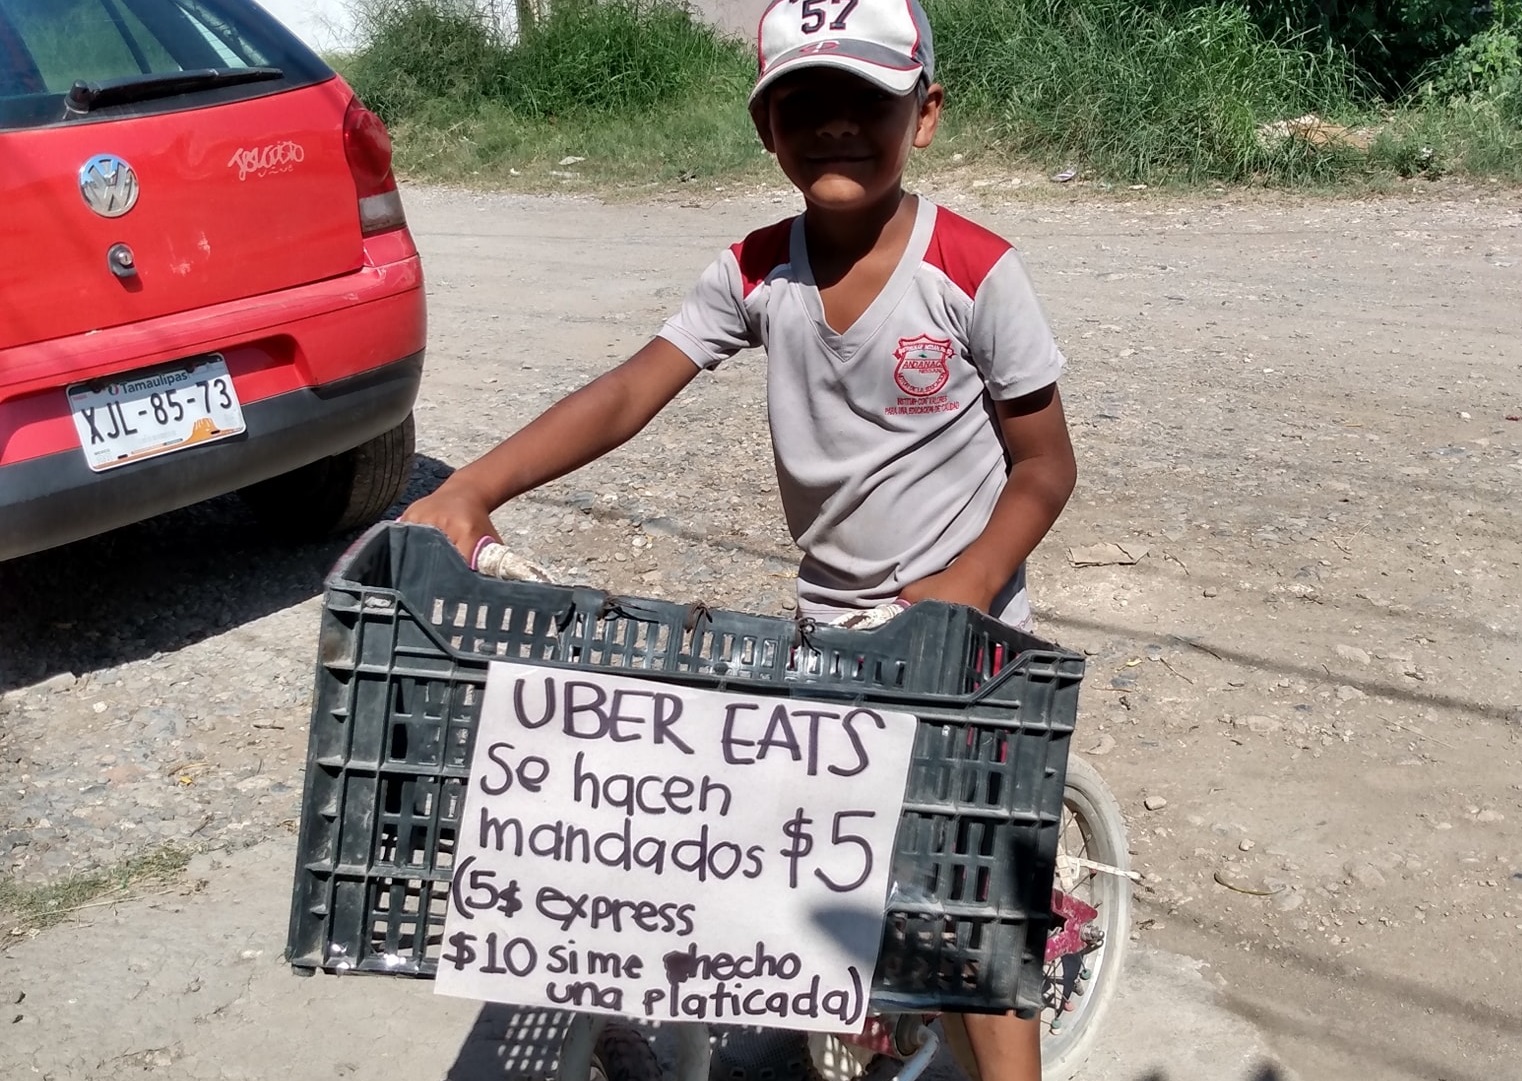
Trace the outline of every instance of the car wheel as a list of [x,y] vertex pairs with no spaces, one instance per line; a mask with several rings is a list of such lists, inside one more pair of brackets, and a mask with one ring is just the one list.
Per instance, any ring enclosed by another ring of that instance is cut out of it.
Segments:
[[238,493],[253,513],[271,531],[288,538],[314,538],[358,528],[376,521],[400,496],[411,475],[415,445],[414,420],[410,414],[401,424],[350,450],[244,488]]

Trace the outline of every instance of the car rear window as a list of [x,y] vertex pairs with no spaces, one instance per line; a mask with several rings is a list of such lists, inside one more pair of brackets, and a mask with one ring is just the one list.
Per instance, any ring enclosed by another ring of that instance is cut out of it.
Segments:
[[[331,69],[273,18],[245,0],[0,0],[0,130],[85,122],[193,108],[273,93],[319,82],[332,76]],[[82,109],[70,106],[70,92],[77,83],[114,88],[99,107]],[[195,85],[173,85],[153,77],[207,71],[231,74],[224,82],[210,79]],[[236,73],[260,76],[242,82]]]

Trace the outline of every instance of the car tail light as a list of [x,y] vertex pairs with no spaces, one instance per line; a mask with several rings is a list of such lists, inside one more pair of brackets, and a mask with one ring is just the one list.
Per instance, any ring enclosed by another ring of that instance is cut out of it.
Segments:
[[346,157],[356,186],[362,234],[366,237],[404,227],[407,221],[392,169],[392,144],[384,123],[356,97],[350,101],[345,115],[343,131]]

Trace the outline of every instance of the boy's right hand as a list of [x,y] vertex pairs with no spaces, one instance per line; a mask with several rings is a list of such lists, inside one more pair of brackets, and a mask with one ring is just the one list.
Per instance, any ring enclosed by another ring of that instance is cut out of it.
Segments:
[[472,560],[481,539],[486,537],[500,544],[502,539],[490,520],[490,510],[485,501],[466,489],[446,483],[435,492],[412,503],[402,514],[400,520],[409,523],[430,525],[440,529],[467,561]]
[[440,529],[469,562],[483,538],[502,542],[490,519],[490,512],[513,498],[591,462],[634,436],[702,370],[666,339],[655,338],[631,358],[565,398],[484,455],[452,474],[436,492],[412,504],[400,518],[405,522],[431,525]]

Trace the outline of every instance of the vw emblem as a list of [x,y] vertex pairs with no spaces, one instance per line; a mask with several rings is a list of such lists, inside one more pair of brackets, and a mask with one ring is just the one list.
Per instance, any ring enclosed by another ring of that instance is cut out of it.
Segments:
[[121,217],[130,211],[138,201],[139,189],[137,174],[127,162],[112,154],[103,154],[90,158],[79,170],[80,190],[87,205],[96,213],[107,218]]

